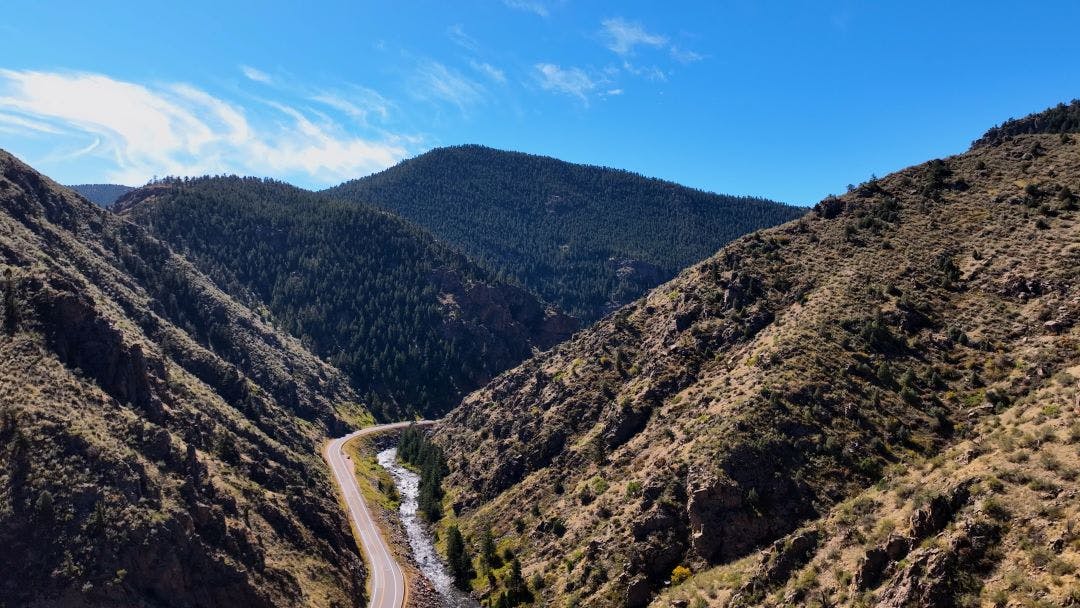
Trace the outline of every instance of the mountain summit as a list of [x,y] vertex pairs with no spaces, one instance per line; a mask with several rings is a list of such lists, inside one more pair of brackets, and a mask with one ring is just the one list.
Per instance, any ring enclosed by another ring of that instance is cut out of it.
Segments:
[[435,149],[375,175],[344,183],[325,192],[334,197],[375,205],[417,223],[484,264],[577,317],[591,321],[632,300],[740,235],[800,217],[806,210],[758,198],[717,195],[620,170],[569,163],[552,158],[470,145]]

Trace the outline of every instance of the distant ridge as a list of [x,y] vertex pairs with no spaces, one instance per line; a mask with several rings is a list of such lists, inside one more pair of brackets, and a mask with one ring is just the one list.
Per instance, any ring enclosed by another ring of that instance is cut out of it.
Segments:
[[77,185],[69,185],[68,188],[76,192],[92,202],[102,207],[109,207],[122,196],[134,189],[134,187],[116,184],[79,184]]
[[371,204],[417,223],[484,264],[579,318],[591,321],[632,300],[741,235],[800,217],[806,210],[761,198],[714,194],[617,169],[569,163],[554,158],[471,145],[435,149],[377,174],[333,187],[325,193],[346,200]]

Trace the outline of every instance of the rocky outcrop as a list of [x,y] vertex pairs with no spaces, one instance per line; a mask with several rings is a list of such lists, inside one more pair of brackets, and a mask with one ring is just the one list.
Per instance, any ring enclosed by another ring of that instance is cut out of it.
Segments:
[[891,534],[885,542],[878,546],[868,549],[865,556],[860,560],[853,579],[853,585],[856,591],[863,591],[877,587],[882,581],[887,569],[907,556],[909,551],[923,540],[944,529],[967,503],[974,480],[967,480],[958,484],[947,492],[933,497],[928,503],[914,512],[910,518],[907,534]]
[[35,279],[27,281],[23,288],[29,304],[29,313],[46,338],[51,349],[64,364],[80,370],[92,378],[116,400],[144,410],[152,421],[162,421],[163,412],[160,402],[152,393],[150,375],[163,376],[160,360],[148,361],[141,346],[124,344],[122,336],[96,308],[92,300],[76,285],[54,276],[48,283]]
[[[445,309],[443,332],[448,339],[466,341],[477,346],[485,353],[488,367],[500,371],[516,364],[531,355],[534,349],[546,350],[568,338],[579,326],[578,321],[544,304],[522,289],[501,283],[488,283],[476,281],[463,281],[460,274],[442,270],[434,273],[433,282],[441,292],[440,301]],[[478,385],[491,379],[487,377],[473,379]]]
[[762,596],[773,588],[784,583],[812,557],[819,544],[821,536],[817,529],[811,528],[792,533],[789,537],[777,541],[762,552],[758,563],[752,571],[750,579],[739,588],[728,603],[730,608],[753,605],[756,599]]
[[996,524],[969,521],[962,524],[946,546],[942,548],[934,547],[917,550],[910,555],[905,566],[898,572],[881,592],[878,605],[884,608],[933,607],[949,608],[958,605],[959,595],[973,590],[971,582],[988,567],[983,561],[1000,537],[1000,528]]

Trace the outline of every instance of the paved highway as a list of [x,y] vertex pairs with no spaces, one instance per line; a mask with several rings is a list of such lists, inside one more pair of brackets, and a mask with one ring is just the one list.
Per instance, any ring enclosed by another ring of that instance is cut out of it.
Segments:
[[405,580],[402,570],[374,521],[362,496],[355,477],[353,464],[344,451],[344,444],[358,436],[397,430],[412,424],[431,425],[432,421],[404,422],[369,427],[330,441],[325,448],[324,457],[329,464],[346,503],[349,516],[369,564],[370,608],[402,608],[405,600]]

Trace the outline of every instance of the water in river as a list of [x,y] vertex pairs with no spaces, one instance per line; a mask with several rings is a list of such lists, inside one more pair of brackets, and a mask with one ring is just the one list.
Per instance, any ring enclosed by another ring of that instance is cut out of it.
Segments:
[[388,471],[393,479],[401,498],[399,513],[406,532],[414,560],[422,572],[442,597],[444,605],[450,608],[475,608],[479,604],[453,586],[453,579],[443,561],[436,551],[427,524],[418,517],[419,476],[400,465],[396,459],[396,448],[391,448],[377,453],[377,462]]

